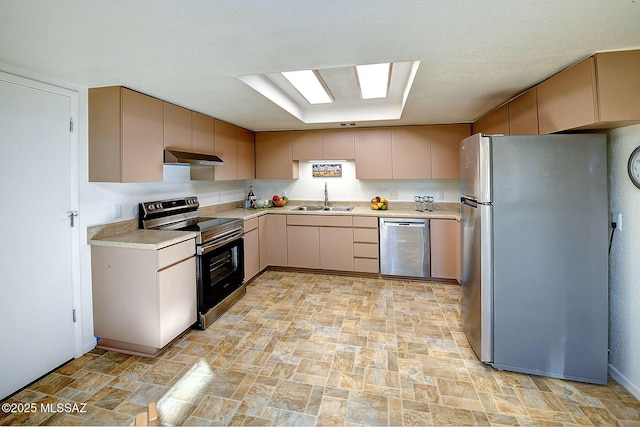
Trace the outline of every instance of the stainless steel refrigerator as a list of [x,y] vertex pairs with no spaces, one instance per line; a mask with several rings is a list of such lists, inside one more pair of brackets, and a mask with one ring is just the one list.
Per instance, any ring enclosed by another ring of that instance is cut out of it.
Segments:
[[607,382],[608,344],[608,217],[606,137],[599,134],[586,134],[531,136],[485,136],[478,134],[461,141],[461,151],[462,303],[461,307],[464,330],[473,349],[481,361],[499,369],[600,384]]

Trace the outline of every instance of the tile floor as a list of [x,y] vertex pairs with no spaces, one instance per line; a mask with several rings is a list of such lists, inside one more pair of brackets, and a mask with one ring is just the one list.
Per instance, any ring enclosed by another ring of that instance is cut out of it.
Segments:
[[14,396],[6,402],[81,404],[83,413],[43,411],[9,414],[0,412],[0,425],[127,425],[151,401],[157,401],[162,425],[421,425],[640,425],[640,402],[612,379],[607,386],[597,386],[493,370],[477,361],[462,331],[459,310],[460,288],[456,285],[269,271],[258,277],[248,288],[248,294],[206,331],[189,331],[155,360],[95,350],[69,363]]

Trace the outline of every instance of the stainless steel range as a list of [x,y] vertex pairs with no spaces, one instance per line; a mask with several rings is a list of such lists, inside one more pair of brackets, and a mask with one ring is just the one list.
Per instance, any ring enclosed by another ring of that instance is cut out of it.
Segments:
[[197,233],[196,242],[196,249],[198,312],[198,319],[195,326],[204,330],[245,294],[243,254],[243,219],[198,217],[199,200],[196,196],[183,198],[139,203],[139,228],[148,229],[193,231]]

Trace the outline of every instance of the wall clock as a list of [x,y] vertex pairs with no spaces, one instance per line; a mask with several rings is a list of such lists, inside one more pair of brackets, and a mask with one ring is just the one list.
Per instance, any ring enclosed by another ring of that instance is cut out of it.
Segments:
[[637,146],[634,150],[629,157],[628,164],[628,171],[629,177],[633,183],[636,187],[640,188],[640,146]]

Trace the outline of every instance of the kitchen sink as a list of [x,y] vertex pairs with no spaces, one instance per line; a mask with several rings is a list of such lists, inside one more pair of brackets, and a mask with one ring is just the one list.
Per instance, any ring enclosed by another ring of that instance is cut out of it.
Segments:
[[330,211],[347,212],[351,211],[353,208],[354,207],[336,206],[332,206],[330,207],[326,207],[322,209],[325,211]]
[[291,210],[296,211],[328,211],[343,212],[347,212],[351,211],[354,207],[342,206],[332,206],[328,207],[320,206],[306,206],[302,205]]
[[300,206],[292,210],[297,211],[320,211],[326,208],[323,207],[325,206]]

